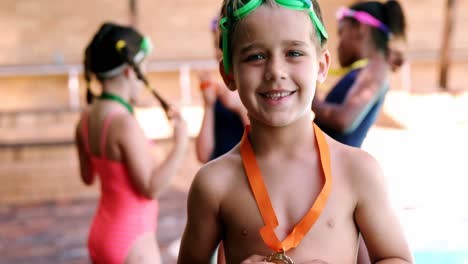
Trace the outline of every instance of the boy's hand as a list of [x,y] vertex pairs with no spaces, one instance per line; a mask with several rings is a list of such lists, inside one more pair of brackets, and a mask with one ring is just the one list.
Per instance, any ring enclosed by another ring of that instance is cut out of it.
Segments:
[[320,260],[314,260],[310,261],[304,262],[301,264],[328,264],[330,263]]
[[264,262],[265,256],[255,255],[253,255],[241,262],[241,264],[264,264],[268,263],[275,264],[271,262],[267,262],[265,260]]

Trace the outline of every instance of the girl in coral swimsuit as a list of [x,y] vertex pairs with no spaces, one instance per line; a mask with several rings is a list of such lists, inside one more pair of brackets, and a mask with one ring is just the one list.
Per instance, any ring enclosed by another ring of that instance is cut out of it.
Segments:
[[[142,85],[141,81],[146,81],[140,69],[141,63],[150,52],[151,42],[134,29],[106,22],[100,28],[86,49],[85,56],[85,75],[88,85],[88,97],[89,108],[84,111],[76,130],[76,139],[82,180],[90,186],[98,176],[101,187],[101,195],[98,207],[91,226],[88,242],[89,253],[93,263],[101,264],[161,263],[160,255],[155,235],[158,211],[157,197],[180,166],[188,143],[187,125],[175,108],[169,106],[168,114],[174,127],[173,146],[164,161],[158,163],[153,157],[146,136],[134,117],[131,102],[135,99]],[[102,94],[98,97],[93,96],[89,87],[92,75],[96,77],[102,85]]]

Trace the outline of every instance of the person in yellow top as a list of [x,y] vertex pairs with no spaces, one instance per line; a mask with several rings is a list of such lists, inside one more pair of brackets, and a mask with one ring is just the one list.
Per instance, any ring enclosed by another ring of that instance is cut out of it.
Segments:
[[188,200],[188,218],[181,243],[178,263],[207,263],[218,244],[222,239],[227,263],[328,263],[356,263],[359,232],[368,245],[370,258],[375,263],[412,263],[412,256],[395,212],[391,206],[383,174],[376,160],[364,151],[341,144],[323,133],[313,122],[314,115],[310,110],[317,83],[325,81],[330,63],[330,54],[326,47],[327,34],[322,21],[320,9],[316,1],[302,0],[225,0],[223,6],[222,31],[223,60],[220,64],[220,71],[228,88],[237,91],[248,112],[250,123],[246,128],[240,144],[224,155],[202,167],[198,172],[190,188]]
[[[375,1],[362,1],[348,7],[342,7],[337,11],[338,27],[338,60],[342,68],[329,72],[334,75],[342,75],[335,85],[331,88],[323,99],[315,97],[313,102],[312,109],[316,116],[316,122],[325,132],[336,140],[344,144],[355,147],[361,147],[370,129],[374,125],[383,105],[386,94],[389,89],[389,77],[392,71],[396,71],[404,62],[403,51],[396,44],[404,44],[406,27],[405,17],[399,2],[391,0],[384,3]],[[365,244],[361,243],[358,264],[369,263]]]
[[344,76],[336,83],[323,100],[315,96],[312,107],[316,117],[316,122],[327,134],[342,143],[360,148],[370,128],[375,122],[384,102],[385,96],[389,88],[390,76],[391,72],[401,66],[403,60],[401,51],[390,45],[405,39],[405,17],[398,1],[390,0],[385,3],[374,1],[362,1],[347,7],[340,8],[337,13],[339,33],[338,60],[343,69]]

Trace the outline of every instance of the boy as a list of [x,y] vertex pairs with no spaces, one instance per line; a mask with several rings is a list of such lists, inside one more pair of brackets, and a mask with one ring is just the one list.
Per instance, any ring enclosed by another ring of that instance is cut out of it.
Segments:
[[224,81],[231,90],[237,90],[248,113],[251,125],[247,128],[240,144],[225,155],[205,165],[197,174],[191,187],[188,200],[188,220],[182,240],[178,263],[207,263],[219,242],[223,241],[227,263],[252,263],[264,261],[276,263],[355,263],[360,231],[369,249],[369,254],[374,263],[411,263],[412,258],[396,216],[390,204],[382,173],[376,161],[363,151],[343,145],[326,136],[311,122],[313,115],[310,110],[317,82],[325,81],[331,57],[325,47],[326,34],[317,3],[304,0],[269,0],[229,1],[224,2],[225,17],[220,21],[223,29],[223,62],[220,66]]

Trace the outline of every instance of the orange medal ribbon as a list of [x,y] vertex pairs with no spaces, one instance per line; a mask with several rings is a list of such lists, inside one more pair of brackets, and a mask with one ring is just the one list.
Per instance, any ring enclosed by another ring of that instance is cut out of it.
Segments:
[[307,213],[294,228],[290,234],[281,242],[278,238],[274,230],[279,224],[272,205],[252,148],[248,138],[248,134],[250,130],[249,126],[246,127],[240,144],[240,152],[247,177],[265,226],[260,229],[260,234],[266,245],[276,252],[285,252],[293,248],[297,247],[300,242],[312,227],[321,214],[325,206],[332,188],[332,183],[330,159],[330,155],[327,143],[323,133],[317,125],[313,124],[315,137],[318,147],[320,159],[325,181],[322,189],[313,205]]

